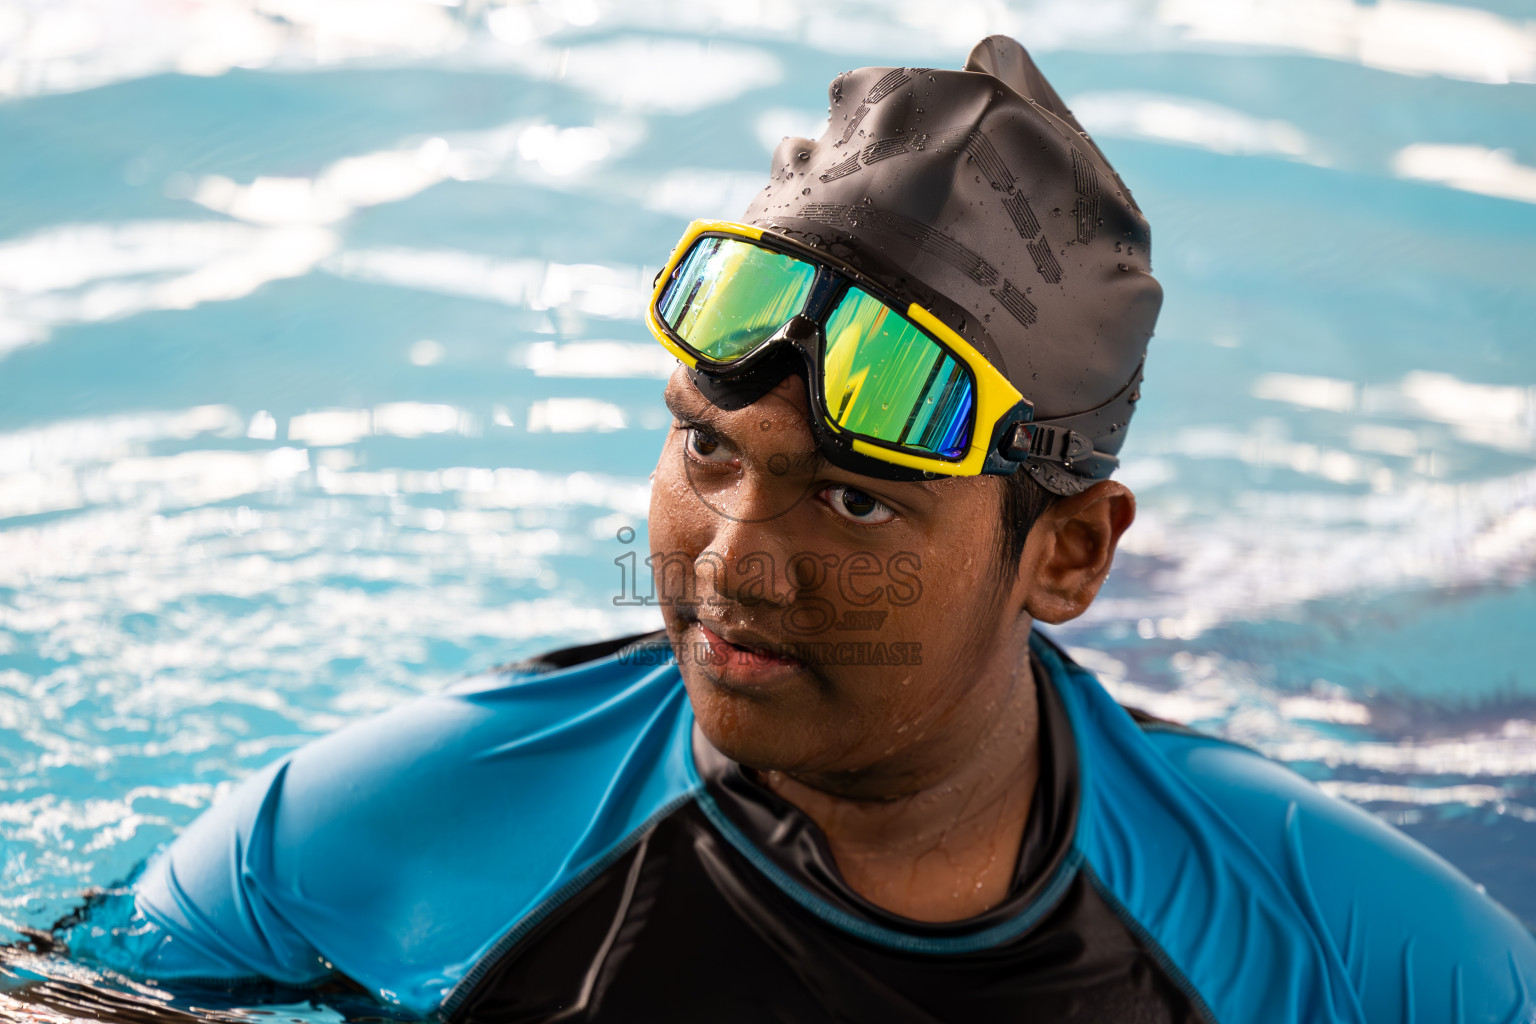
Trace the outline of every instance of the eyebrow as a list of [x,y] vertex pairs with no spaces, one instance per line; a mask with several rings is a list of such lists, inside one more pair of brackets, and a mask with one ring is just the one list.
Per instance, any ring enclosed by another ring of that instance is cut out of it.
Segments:
[[685,408],[681,400],[674,399],[672,389],[668,387],[663,396],[664,403],[674,418],[691,426],[702,427],[724,434],[713,421],[719,416],[710,412],[714,408],[705,401],[699,402],[695,412]]
[[682,408],[682,403],[674,398],[674,388],[669,386],[663,391],[663,401],[670,412],[679,419],[692,422],[699,421],[699,417]]
[[[692,395],[674,396],[674,389],[670,387],[663,392],[664,404],[676,419],[690,426],[717,433],[739,450],[742,445],[719,426],[717,409],[690,384]],[[814,447],[809,451],[798,456],[811,460],[808,470],[813,473],[819,473],[836,467],[818,447]],[[695,412],[683,407],[683,399],[696,397],[698,404]]]
[[[711,403],[690,382],[688,390],[678,389],[682,394],[674,396],[674,390],[670,385],[663,393],[663,402],[675,418],[690,427],[700,428],[721,435],[723,439],[738,449],[740,445],[714,422],[719,416],[718,408]],[[840,470],[817,446],[801,456],[810,460],[809,473],[819,474],[829,470]],[[905,481],[904,484],[914,485],[932,500],[941,499],[938,488],[944,479]],[[697,411],[691,412],[683,407],[683,403],[690,400],[697,405]]]
[[[669,386],[663,391],[663,402],[674,417],[692,427],[696,427],[721,434],[725,440],[739,449],[740,445],[712,420],[718,418],[717,407],[701,394],[697,387],[690,380],[686,389]],[[809,468],[812,473],[840,469],[817,446],[804,456],[813,460]],[[923,493],[936,498],[940,497],[938,488],[947,478],[930,480],[904,481],[918,487]],[[691,400],[697,403],[698,411],[690,412],[682,407],[683,400]],[[811,431],[815,437],[814,425]]]

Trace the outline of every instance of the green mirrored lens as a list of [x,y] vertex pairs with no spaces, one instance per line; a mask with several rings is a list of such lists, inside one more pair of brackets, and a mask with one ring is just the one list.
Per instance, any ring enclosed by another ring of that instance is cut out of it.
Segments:
[[823,390],[828,412],[842,428],[867,437],[952,459],[963,454],[969,441],[975,386],[964,365],[928,335],[880,301],[857,288],[850,288],[826,322],[823,361]]
[[718,362],[730,362],[745,356],[802,310],[817,273],[812,264],[736,239],[711,237],[698,240],[674,272],[671,283],[659,302],[659,313],[670,328],[697,354]]

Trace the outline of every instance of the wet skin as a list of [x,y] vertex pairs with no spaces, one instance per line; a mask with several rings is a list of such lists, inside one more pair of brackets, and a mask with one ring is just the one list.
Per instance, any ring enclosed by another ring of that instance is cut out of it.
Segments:
[[[898,484],[840,470],[816,455],[802,378],[790,377],[754,404],[727,412],[710,404],[680,369],[668,382],[665,399],[675,418],[654,475],[649,524],[659,597],[693,710],[705,737],[818,823],[849,886],[878,906],[914,920],[937,922],[971,917],[1006,898],[1038,774],[1037,703],[1027,653],[1031,622],[1063,623],[1085,611],[1108,574],[1116,544],[1135,516],[1134,498],[1124,486],[1108,480],[1053,505],[1032,530],[1017,571],[999,567],[1001,480],[989,476]],[[887,644],[885,656],[848,646],[849,641]]]

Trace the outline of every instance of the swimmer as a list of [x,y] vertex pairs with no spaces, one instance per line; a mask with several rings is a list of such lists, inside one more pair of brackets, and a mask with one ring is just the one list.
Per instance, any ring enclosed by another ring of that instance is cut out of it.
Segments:
[[774,153],[769,181],[739,222],[695,222],[666,260],[647,315],[652,333],[680,361],[664,392],[674,422],[656,467],[649,520],[655,593],[666,631],[562,650],[469,681],[308,745],[248,779],[151,862],[134,886],[134,973],[168,984],[318,986],[350,981],[401,1013],[447,1021],[1138,1022],[1525,1022],[1536,1020],[1536,939],[1511,915],[1424,847],[1254,752],[1118,706],[1092,676],[1033,627],[1075,619],[1096,599],[1136,505],[1113,475],[1137,402],[1162,290],[1151,274],[1149,226],[1128,190],[1019,44],[991,36],[957,70],[865,67],[832,81],[830,123],[820,140],[786,139]]

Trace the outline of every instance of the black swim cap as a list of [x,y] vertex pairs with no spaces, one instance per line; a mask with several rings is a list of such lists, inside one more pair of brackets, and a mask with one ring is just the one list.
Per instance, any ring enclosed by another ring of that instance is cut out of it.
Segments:
[[1161,288],[1150,272],[1150,229],[1130,193],[1024,50],[1011,38],[993,35],[974,47],[962,71],[910,68],[865,68],[839,75],[830,85],[830,125],[819,141],[786,137],[774,151],[771,182],[743,215],[746,223],[792,238],[850,264],[898,296],[921,304],[972,343],[1034,404],[1035,420],[1090,440],[1096,454],[1069,463],[1029,462],[1030,472],[1051,491],[1072,494],[1113,470],[1139,390],[1145,353],[1161,303]]

